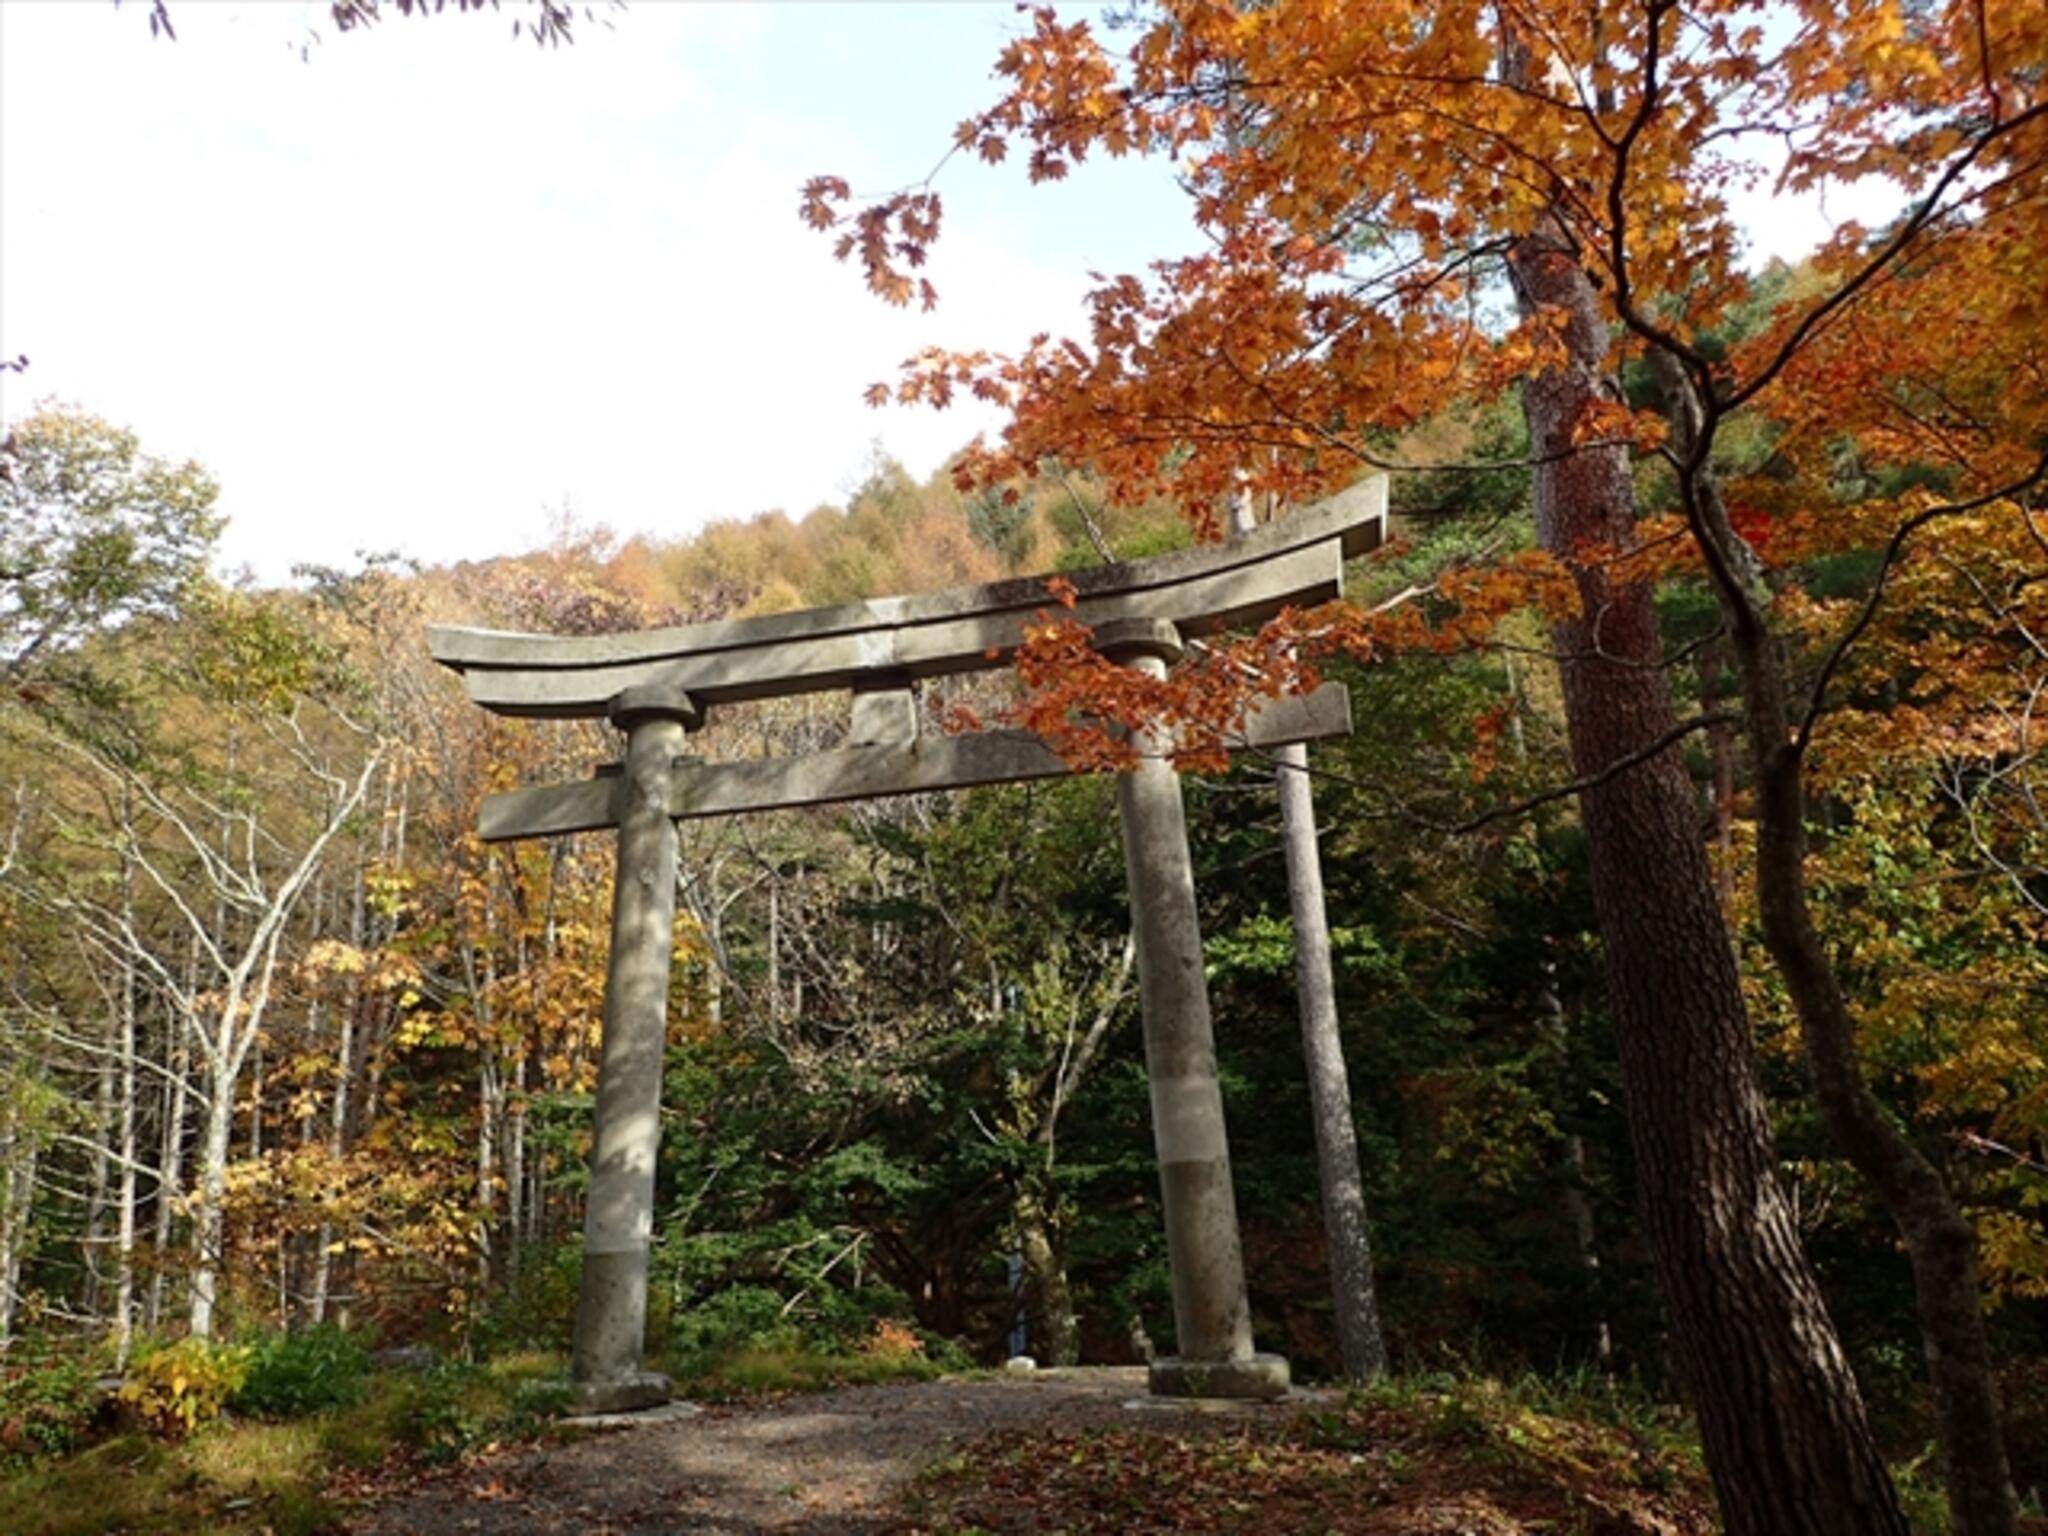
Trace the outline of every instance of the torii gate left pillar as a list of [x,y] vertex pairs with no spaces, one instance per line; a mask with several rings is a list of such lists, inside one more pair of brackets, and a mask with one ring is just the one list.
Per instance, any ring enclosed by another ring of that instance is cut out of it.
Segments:
[[572,1391],[577,1409],[587,1413],[628,1411],[660,1405],[671,1395],[668,1377],[642,1368],[668,999],[673,953],[678,835],[669,798],[687,732],[701,726],[704,712],[685,691],[652,686],[625,690],[610,703],[609,718],[626,734],[611,936],[586,1214],[583,1264],[573,1350]]

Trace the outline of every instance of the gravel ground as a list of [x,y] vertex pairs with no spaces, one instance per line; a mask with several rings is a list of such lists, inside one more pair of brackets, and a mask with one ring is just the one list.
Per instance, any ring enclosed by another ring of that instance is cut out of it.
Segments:
[[1144,1370],[1106,1368],[997,1378],[859,1387],[739,1408],[709,1408],[697,1416],[598,1432],[572,1443],[504,1453],[465,1464],[362,1512],[351,1528],[365,1536],[449,1536],[467,1532],[592,1533],[620,1536],[687,1532],[715,1536],[789,1532],[874,1536],[896,1528],[895,1495],[916,1469],[954,1444],[1001,1427],[1042,1423],[1066,1427],[1175,1414],[1185,1410],[1126,1404],[1144,1395]]

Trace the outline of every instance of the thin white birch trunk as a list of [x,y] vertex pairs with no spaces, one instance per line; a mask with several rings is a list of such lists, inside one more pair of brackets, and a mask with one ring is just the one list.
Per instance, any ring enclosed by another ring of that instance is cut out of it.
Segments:
[[[119,1176],[114,1323],[116,1370],[124,1369],[132,1348],[134,1324],[134,1258],[137,1192],[137,1075],[136,1052],[137,1016],[137,976],[133,956],[122,956],[119,1031]],[[131,927],[133,923],[133,862],[124,855],[122,867],[122,893],[124,912]]]
[[188,1019],[180,1012],[174,1012],[169,1025],[174,1037],[171,1047],[171,1080],[167,1087],[160,1148],[153,1233],[153,1264],[145,1312],[146,1326],[155,1331],[162,1323],[167,1282],[166,1259],[169,1253],[174,1213],[183,1191],[183,1150],[191,1065]]
[[218,1304],[217,1289],[220,1269],[226,1174],[234,1110],[233,1076],[224,1071],[216,1071],[209,1080],[194,1222],[194,1265],[188,1314],[188,1332],[198,1339],[212,1338]]

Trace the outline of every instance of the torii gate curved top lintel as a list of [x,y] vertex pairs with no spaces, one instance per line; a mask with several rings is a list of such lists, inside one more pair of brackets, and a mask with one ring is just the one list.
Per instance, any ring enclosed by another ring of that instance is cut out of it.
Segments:
[[[479,819],[487,841],[617,827],[618,863],[573,1375],[578,1403],[593,1412],[647,1406],[667,1398],[667,1379],[641,1369],[666,1006],[672,950],[678,819],[1056,776],[1070,770],[1042,740],[1021,730],[920,737],[914,689],[920,679],[1005,666],[1051,595],[1045,578],[1022,578],[948,591],[618,635],[567,637],[430,626],[430,654],[463,675],[471,699],[496,714],[546,718],[609,718],[627,734],[626,758],[587,781],[489,796]],[[1286,1391],[1286,1361],[1253,1351],[1178,774],[1160,751],[1119,777],[1119,808],[1131,900],[1179,1354],[1152,1363],[1152,1390],[1171,1395],[1262,1397]],[[1075,620],[1090,626],[1102,654],[1157,676],[1180,655],[1182,639],[1262,622],[1283,610],[1340,596],[1344,561],[1380,546],[1386,530],[1386,480],[1378,477],[1223,544],[1071,573]],[[795,758],[707,764],[683,756],[684,739],[714,706],[830,689],[854,693],[849,746]],[[1239,745],[1276,746],[1348,733],[1349,701],[1340,684],[1265,704],[1248,714]]]

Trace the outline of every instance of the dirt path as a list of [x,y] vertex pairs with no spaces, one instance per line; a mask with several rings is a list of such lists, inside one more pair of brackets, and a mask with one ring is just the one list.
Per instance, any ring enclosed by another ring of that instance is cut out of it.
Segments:
[[595,1533],[618,1536],[689,1532],[715,1536],[747,1536],[759,1532],[831,1533],[835,1536],[877,1536],[895,1526],[894,1499],[905,1480],[948,1446],[1004,1426],[1039,1423],[1072,1427],[1171,1412],[1123,1406],[1144,1393],[1144,1372],[1135,1368],[853,1388],[744,1408],[708,1408],[699,1416],[598,1432],[569,1444],[512,1452],[463,1465],[363,1513],[352,1528],[364,1536],[446,1536],[474,1532]]

